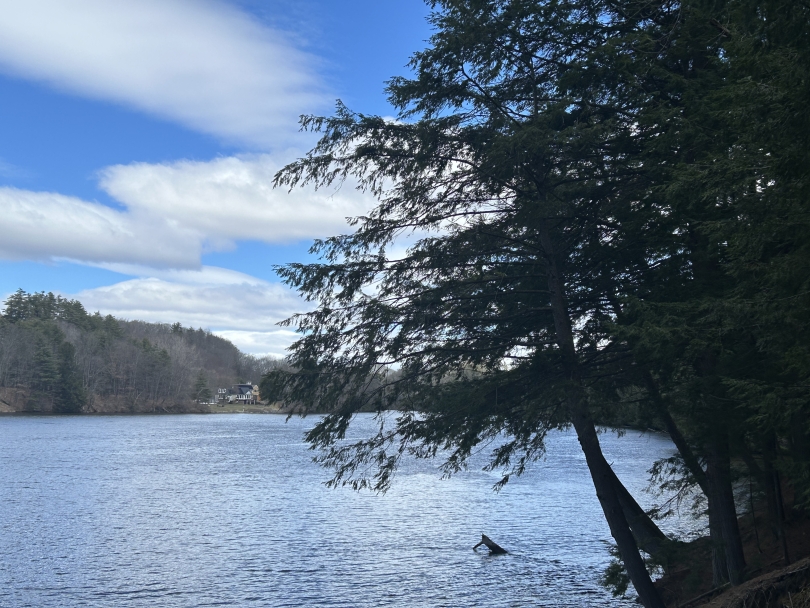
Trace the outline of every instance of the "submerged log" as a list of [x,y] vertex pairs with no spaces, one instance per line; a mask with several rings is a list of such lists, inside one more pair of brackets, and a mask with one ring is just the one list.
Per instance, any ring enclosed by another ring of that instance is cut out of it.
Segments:
[[482,533],[482,540],[472,548],[475,550],[482,545],[485,545],[489,550],[491,555],[494,554],[507,554],[508,552],[493,541],[489,537]]

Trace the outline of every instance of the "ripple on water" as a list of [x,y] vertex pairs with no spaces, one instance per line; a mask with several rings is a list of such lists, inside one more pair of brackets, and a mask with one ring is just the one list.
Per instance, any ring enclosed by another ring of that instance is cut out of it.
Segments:
[[[609,535],[574,436],[559,432],[549,439],[549,457],[496,495],[490,489],[498,477],[476,470],[442,481],[431,462],[405,462],[392,490],[384,496],[325,489],[326,472],[315,465],[300,437],[313,421],[270,416],[218,415],[214,416],[0,419],[0,486],[3,490],[0,534],[0,606],[311,606],[350,607],[393,606],[615,606],[618,602],[596,583],[609,558],[606,547]],[[628,433],[624,438],[602,435],[606,454],[623,455],[619,473],[639,498],[651,462],[672,452],[671,444],[657,436]],[[483,530],[514,553],[496,557],[470,550]],[[373,420],[364,416],[359,425],[370,430]]]

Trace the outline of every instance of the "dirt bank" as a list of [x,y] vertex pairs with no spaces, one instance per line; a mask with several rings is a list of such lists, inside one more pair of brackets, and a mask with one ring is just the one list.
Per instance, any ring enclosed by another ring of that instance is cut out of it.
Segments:
[[[680,608],[704,606],[715,608],[781,608],[785,605],[789,608],[810,607],[810,558],[810,517],[788,508],[784,529],[790,564],[786,564],[782,545],[763,511],[757,510],[754,517],[750,512],[738,519],[743,542],[749,580],[742,586],[712,590],[711,549],[708,538],[700,538],[687,545],[672,572],[655,582],[667,605]],[[784,497],[792,502],[792,497],[788,491]]]
[[[207,413],[211,411],[209,406],[199,404],[191,400],[179,401],[162,400],[158,401],[143,399],[129,395],[121,396],[103,396],[93,395],[82,409],[80,414],[160,414]],[[21,388],[11,388],[5,387],[0,389],[0,414],[10,415],[35,414],[54,414],[54,399],[46,394],[34,392]]]

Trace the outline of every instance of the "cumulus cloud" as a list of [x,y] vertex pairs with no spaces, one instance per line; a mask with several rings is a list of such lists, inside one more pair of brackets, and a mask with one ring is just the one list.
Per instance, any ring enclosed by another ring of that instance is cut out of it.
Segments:
[[168,319],[174,319],[186,325],[215,329],[262,330],[275,329],[278,322],[303,308],[303,303],[295,294],[280,284],[266,282],[237,272],[219,269],[219,273],[231,273],[232,280],[226,284],[217,276],[214,281],[207,280],[208,267],[204,267],[196,276],[185,282],[168,280],[155,277],[142,277],[80,292],[75,296],[88,308],[124,318],[164,322]]
[[207,328],[233,342],[245,353],[283,355],[285,348],[295,340],[296,333],[277,326],[278,322],[308,307],[296,294],[280,284],[267,282],[233,270],[206,266],[197,271],[165,272],[160,278],[155,276],[139,277],[108,286],[85,290],[71,296],[80,300],[87,309],[126,319],[135,319],[156,322],[179,322],[186,326]]
[[116,102],[180,123],[192,129],[267,149],[295,132],[298,115],[322,107],[325,100],[316,72],[316,59],[299,50],[286,34],[260,24],[235,8],[210,0],[27,0],[23,2],[7,0],[2,2],[3,17],[0,21],[0,64],[7,72],[86,96]]
[[256,240],[279,243],[329,235],[346,230],[345,217],[363,214],[371,207],[372,199],[360,194],[349,184],[339,189],[297,189],[290,192],[283,188],[273,189],[273,176],[281,166],[268,155],[243,158],[230,157],[204,162],[183,161],[170,164],[155,164],[139,163],[113,166],[101,171],[101,188],[131,209],[158,216],[198,231],[214,246],[236,240]]
[[280,165],[267,155],[243,158],[231,157],[204,162],[183,161],[170,164],[137,164],[112,166],[100,172],[100,186],[124,206],[119,209],[55,193],[26,191],[13,188],[0,188],[0,257],[7,259],[29,259],[40,260],[60,258],[97,265],[137,265],[158,268],[198,268],[203,251],[229,248],[239,240],[258,240],[273,244],[328,236],[346,231],[345,217],[362,214],[372,206],[372,200],[348,185],[339,190],[302,189],[291,192],[272,188],[272,177]]

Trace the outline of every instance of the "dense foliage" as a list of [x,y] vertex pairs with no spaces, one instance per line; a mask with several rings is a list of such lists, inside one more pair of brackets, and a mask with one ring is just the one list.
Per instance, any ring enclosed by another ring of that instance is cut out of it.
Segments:
[[201,329],[184,328],[178,323],[171,325],[119,320],[109,315],[88,314],[81,303],[48,293],[29,293],[19,290],[7,299],[0,321],[0,390],[8,390],[7,400],[23,399],[24,403],[14,405],[22,409],[68,413],[100,411],[147,411],[189,401],[210,399],[212,388],[229,386],[235,382],[256,380],[276,363],[273,359],[251,357],[242,353],[230,342]]
[[[398,120],[356,114],[341,104],[332,118],[304,117],[303,127],[323,134],[315,149],[277,175],[279,185],[327,185],[351,177],[380,200],[368,216],[356,219],[355,232],[315,243],[323,262],[281,267],[282,276],[318,307],[288,321],[302,332],[289,357],[296,373],[273,372],[265,383],[304,408],[334,408],[307,436],[335,472],[334,482],[385,490],[402,454],[431,457],[441,454],[448,474],[463,467],[471,452],[504,433],[509,439],[493,451],[489,467],[504,470],[504,481],[542,454],[547,431],[571,424],[576,430],[621,557],[645,606],[661,606],[638,556],[637,545],[655,553],[636,528],[621,487],[602,456],[593,426],[633,400],[640,414],[668,430],[681,454],[671,470],[706,493],[717,582],[739,583],[745,576],[733,491],[733,462],[741,462],[768,499],[775,534],[780,534],[782,483],[786,477],[804,507],[810,505],[810,438],[808,330],[810,295],[808,200],[809,10],[802,3],[581,1],[439,0],[432,2],[434,33],[427,48],[412,57],[413,78],[392,78],[387,89]],[[378,435],[349,445],[341,441],[354,413],[371,404],[408,410],[381,426]]]

